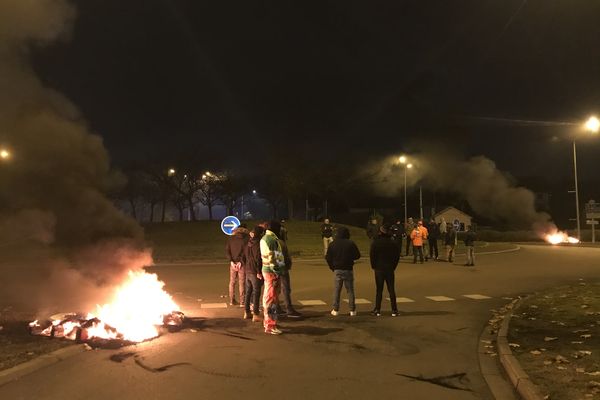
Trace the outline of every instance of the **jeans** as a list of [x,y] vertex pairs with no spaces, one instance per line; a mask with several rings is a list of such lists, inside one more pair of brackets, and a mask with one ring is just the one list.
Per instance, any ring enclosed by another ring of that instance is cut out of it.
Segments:
[[438,246],[437,239],[428,239],[429,245],[429,257],[436,259],[439,257]]
[[291,297],[291,293],[292,289],[291,288],[290,273],[291,272],[287,271],[280,276],[281,284],[281,293],[283,296],[283,300],[285,304],[287,312],[291,312],[294,311],[294,306],[293,308]]
[[417,256],[419,256],[419,259],[422,264],[424,262],[423,247],[424,246],[417,246],[413,245],[413,255],[414,255],[413,259],[413,263],[416,263],[417,261]]
[[328,254],[327,253],[328,248],[330,243],[333,241],[333,237],[328,238],[324,237],[323,237],[324,255]]
[[375,276],[376,288],[376,301],[375,310],[380,311],[381,309],[382,296],[384,284],[385,283],[387,287],[390,298],[391,304],[392,312],[397,312],[397,303],[395,289],[395,274],[393,270],[379,270],[375,269],[374,272]]
[[453,260],[454,250],[455,246],[454,245],[446,244],[446,258],[448,262],[452,262]]
[[[410,255],[409,254],[410,249],[412,244],[411,241],[410,236],[407,236],[406,241],[406,256]],[[413,252],[414,254],[414,250],[413,248]]]
[[334,269],[334,284],[333,305],[333,309],[337,311],[339,310],[340,295],[343,284],[346,288],[349,299],[349,307],[350,311],[355,311],[354,277],[352,270],[348,270]]
[[474,246],[466,246],[467,265],[474,265]]
[[242,267],[238,270],[234,267],[230,267],[229,292],[230,301],[232,304],[235,300],[235,287],[236,281],[238,281],[239,291],[239,296],[240,302],[243,302],[245,297],[245,273]]
[[269,273],[263,272],[264,281],[263,304],[263,310],[264,314],[263,325],[265,329],[270,329],[276,327],[278,316],[277,312],[278,298],[278,294],[280,290],[281,282],[280,276],[274,273]]
[[259,306],[261,291],[263,284],[263,280],[259,279],[256,274],[250,273],[246,273],[245,292],[244,305],[245,303],[245,312],[249,314],[250,312],[250,304],[254,305],[253,306],[253,315],[259,315]]

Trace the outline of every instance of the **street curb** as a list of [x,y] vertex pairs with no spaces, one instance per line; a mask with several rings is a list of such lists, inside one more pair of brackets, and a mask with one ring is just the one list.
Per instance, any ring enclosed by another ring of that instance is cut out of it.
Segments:
[[497,336],[497,348],[501,363],[512,384],[523,400],[543,400],[544,398],[538,386],[533,383],[521,366],[517,359],[513,354],[507,339],[510,321],[515,310],[520,307],[522,300],[520,300],[510,312],[505,315]]
[[[201,264],[206,265],[222,265],[227,263],[223,261],[206,260],[208,261],[199,260],[197,261],[185,262],[179,263],[175,262],[155,263],[149,267],[158,267],[181,266],[188,266]],[[487,251],[477,252],[476,255],[487,255],[507,253],[520,251],[522,246],[515,244],[515,247],[507,249],[494,251]],[[311,262],[324,261],[324,257],[316,258],[317,257],[309,258],[302,258],[294,258],[293,261],[298,263]],[[463,257],[467,255],[464,253],[458,253],[454,255],[457,257]],[[367,260],[370,258],[368,257],[362,257],[361,260]]]
[[39,356],[39,357],[5,370],[0,371],[0,387],[36,371],[86,351],[85,345],[75,345],[59,349],[53,352]]

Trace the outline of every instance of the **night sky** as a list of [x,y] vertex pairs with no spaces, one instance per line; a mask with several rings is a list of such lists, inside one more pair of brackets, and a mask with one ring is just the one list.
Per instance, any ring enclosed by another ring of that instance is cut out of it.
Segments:
[[[175,0],[77,0],[78,16],[69,39],[34,52],[35,68],[46,84],[62,92],[78,106],[93,130],[103,137],[115,164],[122,165],[141,160],[172,160],[186,154],[219,166],[246,163],[275,151],[300,154],[305,160],[350,163],[404,151],[427,151],[428,146],[442,146],[463,157],[482,154],[496,161],[500,168],[520,177],[568,177],[572,172],[571,137],[577,126],[559,123],[580,121],[600,111],[600,2],[582,0],[532,1],[365,1],[271,2]],[[581,139],[579,158],[582,181],[596,177],[600,139]],[[545,123],[524,123],[510,120],[533,120]]]

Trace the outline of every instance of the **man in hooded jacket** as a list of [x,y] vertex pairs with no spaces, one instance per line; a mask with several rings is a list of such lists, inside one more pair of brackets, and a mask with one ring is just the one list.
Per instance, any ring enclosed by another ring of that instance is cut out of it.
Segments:
[[380,229],[379,236],[372,242],[370,250],[370,258],[371,266],[374,271],[376,286],[376,296],[375,307],[371,314],[376,316],[380,316],[383,288],[385,283],[387,287],[391,302],[392,314],[394,317],[398,315],[397,302],[395,290],[395,270],[398,264],[400,257],[400,250],[396,244],[392,241],[389,232],[389,226],[383,225]]
[[240,302],[243,306],[245,295],[245,273],[242,263],[243,253],[249,238],[249,234],[248,230],[245,226],[241,225],[233,231],[233,235],[229,237],[226,246],[226,256],[230,262],[229,296],[230,301],[230,305],[236,305],[235,290],[236,281],[238,281],[239,297]]
[[350,316],[356,316],[353,269],[354,261],[360,258],[360,253],[355,243],[350,238],[350,234],[348,228],[341,226],[337,229],[336,237],[327,249],[326,260],[330,268],[334,273],[334,284],[333,307],[331,314],[336,317],[339,313],[339,304],[342,285],[346,287],[349,299]]

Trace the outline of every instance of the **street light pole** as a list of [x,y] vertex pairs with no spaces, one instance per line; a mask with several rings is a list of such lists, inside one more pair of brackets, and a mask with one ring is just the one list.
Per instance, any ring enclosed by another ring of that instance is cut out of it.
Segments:
[[404,168],[404,220],[405,226],[407,223],[407,169],[408,169],[406,165]]
[[580,218],[579,202],[578,187],[577,164],[576,146],[576,142],[577,141],[573,140],[573,152],[574,172],[575,194],[576,210],[577,232],[577,238],[581,241]]
[[420,219],[423,220],[423,209],[422,192],[422,186],[419,186],[419,193],[420,211]]

